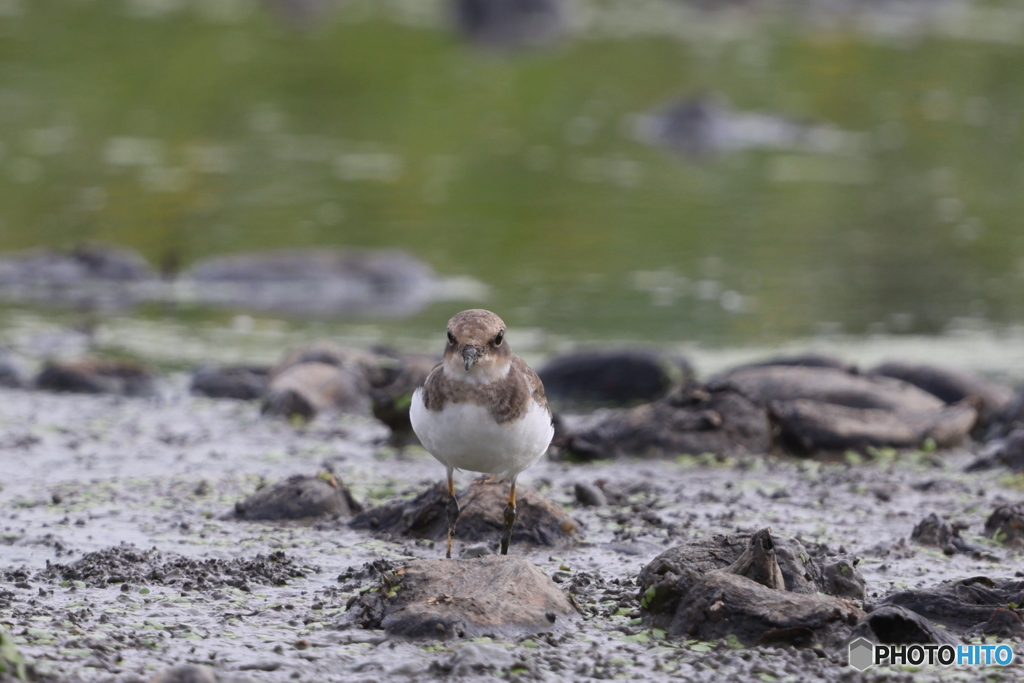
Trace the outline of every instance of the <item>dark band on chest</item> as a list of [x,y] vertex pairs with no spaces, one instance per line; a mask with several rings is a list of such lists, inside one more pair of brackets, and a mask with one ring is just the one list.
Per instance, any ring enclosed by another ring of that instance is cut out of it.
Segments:
[[489,407],[490,413],[498,424],[521,419],[529,409],[529,400],[534,399],[550,413],[542,385],[534,372],[520,358],[512,355],[512,371],[503,379],[485,384],[476,384],[450,379],[444,372],[440,364],[433,369],[423,387],[423,403],[429,411],[441,411],[448,402],[457,404],[466,403]]

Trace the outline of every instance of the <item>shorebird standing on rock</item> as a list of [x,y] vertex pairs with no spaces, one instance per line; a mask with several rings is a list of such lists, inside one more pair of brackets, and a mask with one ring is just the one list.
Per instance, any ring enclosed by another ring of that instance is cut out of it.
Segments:
[[516,514],[516,478],[546,452],[554,433],[551,414],[541,380],[523,360],[512,353],[504,338],[506,326],[499,316],[487,310],[473,309],[458,313],[448,321],[447,342],[443,361],[433,368],[422,387],[415,391],[410,409],[411,425],[425,448],[447,468],[448,501],[447,506],[448,525],[446,557],[451,558],[454,528],[460,512],[454,489],[453,474],[455,469],[494,474],[510,481],[510,496],[504,512],[504,529],[501,541],[501,555],[507,553]]

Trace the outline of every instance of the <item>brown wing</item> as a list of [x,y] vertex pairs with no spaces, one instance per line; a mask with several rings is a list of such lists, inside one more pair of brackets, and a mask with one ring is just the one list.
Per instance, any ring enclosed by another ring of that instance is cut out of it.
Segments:
[[550,416],[552,413],[547,400],[543,384],[536,372],[524,361],[516,355],[512,355],[512,362],[513,368],[518,370],[525,379],[526,384],[533,398]]

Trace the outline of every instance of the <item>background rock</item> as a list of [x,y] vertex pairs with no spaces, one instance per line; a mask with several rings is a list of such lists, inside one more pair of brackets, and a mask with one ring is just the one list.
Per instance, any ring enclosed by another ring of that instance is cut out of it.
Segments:
[[193,374],[190,381],[190,393],[215,398],[228,398],[244,400],[253,400],[262,396],[266,389],[269,381],[269,368],[257,366],[235,365],[222,367],[208,366],[198,368]]
[[578,351],[557,356],[547,361],[537,372],[544,384],[546,394],[552,404],[562,409],[575,406],[590,407],[600,406],[620,407],[643,402],[650,402],[664,397],[673,387],[693,378],[693,367],[683,358],[658,352],[638,349],[634,350]]
[[323,411],[332,409],[359,414],[369,414],[370,405],[364,379],[352,372],[336,366],[318,362],[307,362],[291,366],[274,376],[269,383],[263,399],[261,411],[264,415],[290,417],[298,416],[308,420]]
[[683,387],[661,401],[632,408],[605,411],[595,415],[586,425],[555,437],[570,455],[585,460],[628,456],[651,457],[709,453],[723,454],[744,453],[765,453],[771,448],[771,428],[766,411],[742,395],[729,389],[709,390],[694,383]]
[[331,474],[324,476],[295,475],[285,480],[261,488],[244,500],[236,504],[235,514],[238,518],[248,520],[283,520],[322,517],[348,517],[362,510],[362,506],[356,501],[347,487]]
[[89,393],[105,393],[129,396],[145,396],[155,393],[155,373],[150,369],[134,361],[90,358],[85,358],[73,361],[48,361],[34,381],[36,388],[56,392]]

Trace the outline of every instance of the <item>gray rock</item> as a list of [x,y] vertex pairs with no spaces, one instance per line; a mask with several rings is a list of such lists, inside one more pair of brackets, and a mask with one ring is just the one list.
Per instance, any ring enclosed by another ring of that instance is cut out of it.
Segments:
[[51,361],[46,364],[34,381],[35,388],[48,391],[76,393],[104,393],[128,396],[147,396],[155,393],[155,373],[141,364],[125,360],[85,358],[72,361]]
[[235,514],[238,518],[248,520],[277,520],[304,519],[320,517],[348,517],[362,510],[362,506],[356,501],[347,487],[332,475],[321,476],[295,475],[260,489],[235,505]]
[[421,356],[415,355],[403,356],[395,354],[388,356],[381,356],[379,376],[371,382],[370,396],[374,416],[392,430],[391,445],[399,448],[420,443],[411,426],[409,414],[413,392],[425,382],[427,376],[440,359],[430,356]]
[[99,244],[83,244],[70,249],[57,249],[43,248],[0,255],[0,300],[34,303],[48,303],[96,308],[120,308],[159,296],[160,281],[142,256],[128,248]]
[[[811,572],[793,572],[794,566],[803,559],[792,554],[794,541],[790,541],[790,552],[785,555],[778,551],[781,546],[766,528],[737,543],[736,537],[716,537],[708,542],[691,544],[686,548],[674,548],[658,557],[642,571],[638,581],[641,588],[641,605],[656,626],[666,624],[672,636],[710,640],[733,635],[746,645],[783,644],[805,646],[820,642],[839,643],[864,613],[849,601],[817,593]],[[722,566],[726,559],[715,550],[740,551],[735,559]],[[790,585],[799,588],[799,592],[789,590]]]
[[[884,606],[894,606],[908,610],[932,622],[939,624],[956,633],[961,633],[986,622],[992,617],[995,610],[1007,608],[1011,603],[1018,606],[1024,604],[1024,579],[992,579],[982,576],[942,582],[933,588],[901,591],[886,597],[872,615]],[[928,642],[924,641],[902,641],[907,642]]]
[[604,493],[600,487],[596,485],[581,482],[575,484],[574,489],[576,499],[581,505],[592,507],[601,507],[607,505],[608,501]]
[[971,551],[978,548],[969,544],[961,537],[960,532],[967,525],[956,525],[932,512],[915,526],[911,534],[911,540],[922,545],[928,545],[940,548],[947,554],[951,555],[958,551]]
[[1005,437],[992,440],[987,443],[977,459],[967,466],[964,470],[970,472],[991,469],[997,467],[1005,467],[1013,471],[1024,472],[1024,428],[1016,427]]
[[376,590],[367,591],[351,603],[347,621],[365,628],[383,628],[392,636],[444,639],[487,636],[513,638],[534,634],[564,630],[577,620],[578,613],[569,599],[545,573],[523,557],[492,555],[468,560],[425,559],[413,561],[389,573]]
[[621,407],[654,401],[664,397],[673,388],[694,377],[693,368],[687,360],[655,351],[637,349],[633,350],[578,351],[561,355],[550,360],[537,371],[544,384],[546,395],[555,407]]
[[850,638],[866,637],[870,640],[884,644],[943,644],[958,645],[961,641],[915,612],[896,605],[881,605],[865,616],[855,629]]
[[263,415],[288,417],[297,416],[310,420],[325,409],[360,414],[369,414],[370,405],[364,379],[352,372],[336,366],[318,362],[306,362],[289,367],[272,378],[263,397],[262,410]]
[[256,366],[237,365],[217,367],[210,366],[198,368],[193,374],[190,382],[190,390],[192,394],[215,398],[229,398],[243,400],[253,400],[262,396],[266,389],[269,379],[269,368]]
[[930,438],[940,447],[957,446],[969,433],[977,420],[977,410],[965,402],[948,406],[941,399],[906,382],[885,377],[863,377],[833,368],[794,366],[755,366],[733,371],[719,377],[708,386],[733,388],[769,410],[780,429],[780,439],[783,446],[799,452],[857,449],[872,447],[917,447]]
[[862,450],[871,447],[916,448],[930,439],[940,448],[953,447],[963,442],[976,423],[977,413],[973,407],[966,405],[944,406],[926,411],[898,411],[870,408],[858,408],[812,400],[797,399],[788,401],[775,401],[768,404],[779,428],[782,445],[796,452],[807,453],[822,451]]
[[998,505],[986,520],[984,531],[986,535],[995,539],[1011,547],[1024,548],[1024,502],[1014,504]]
[[675,456],[681,454],[704,454],[765,453],[771,448],[771,427],[766,410],[739,393],[729,389],[710,390],[690,383],[660,401],[630,409],[610,410],[595,416],[593,423],[557,436],[558,443],[573,457],[586,460],[628,456],[641,457]]
[[895,378],[914,385],[936,396],[948,404],[952,404],[968,399],[974,399],[978,404],[980,420],[980,426],[985,426],[991,420],[1002,414],[1014,398],[1014,393],[1011,388],[991,382],[973,374],[928,364],[893,361],[879,365],[870,370],[868,374]]
[[568,6],[564,0],[454,0],[454,10],[457,27],[466,37],[479,44],[505,48],[535,46],[550,43],[565,32]]
[[[687,542],[663,552],[642,569],[637,579],[639,588],[638,597],[642,607],[652,618],[655,624],[664,626],[677,611],[682,597],[695,578],[711,572],[725,569],[739,560],[751,543],[752,534],[714,535]],[[864,597],[865,581],[856,568],[856,560],[847,556],[827,553],[820,549],[809,550],[797,540],[772,536],[775,559],[782,575],[786,591],[804,594],[824,593],[835,597],[860,599]]]
[[378,250],[312,248],[249,253],[204,259],[196,264],[180,278],[183,285],[192,285],[198,303],[278,312],[333,316],[363,314],[405,316],[420,310],[431,299],[435,278],[429,267],[411,255],[397,250]]

